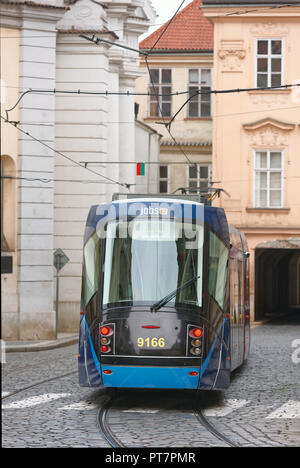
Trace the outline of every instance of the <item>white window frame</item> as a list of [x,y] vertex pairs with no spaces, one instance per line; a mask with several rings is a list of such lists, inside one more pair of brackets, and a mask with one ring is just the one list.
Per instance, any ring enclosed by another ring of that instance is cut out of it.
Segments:
[[[285,46],[283,38],[273,37],[271,38],[261,37],[255,39],[255,68],[254,66],[255,74],[255,87],[259,89],[258,86],[258,73],[264,73],[262,72],[258,72],[258,68],[257,66],[259,58],[267,58],[268,62],[267,73],[266,71],[267,77],[267,87],[271,87],[271,74],[272,76],[271,67],[271,58],[281,58],[281,70],[280,74],[281,76],[281,80],[280,85],[283,85],[284,65],[284,56]],[[282,46],[280,55],[271,55],[271,41],[281,41]],[[264,55],[258,54],[258,41],[268,41],[268,54]]]
[[[164,194],[164,193],[168,194],[170,190],[170,165],[166,163],[167,164],[161,163],[159,165],[159,182],[158,193],[160,193]],[[162,167],[166,167],[167,169],[167,177],[165,178],[161,178],[160,175],[160,168]],[[162,182],[167,182],[167,192],[161,192],[160,189],[160,183]]]
[[[154,87],[158,88],[158,92],[159,96],[158,97],[159,107],[162,111],[162,105],[163,103],[161,93],[162,95],[162,87],[169,87],[171,88],[171,92],[172,94],[173,76],[173,70],[172,68],[164,67],[153,67],[149,69],[151,70],[158,70],[159,74],[159,82],[152,85],[152,82],[149,76],[149,92],[151,92],[151,89],[154,85]],[[162,83],[162,70],[170,70],[171,74],[171,82],[169,83]],[[148,101],[148,118],[162,118],[161,112],[158,112],[158,115],[151,115],[151,96],[149,96]],[[172,116],[173,95],[170,98],[170,116],[162,116],[168,118]]]
[[[257,149],[253,151],[253,207],[259,209],[280,209],[284,207],[284,164],[285,158],[284,151],[279,149]],[[281,172],[281,202],[280,206],[270,206],[270,172]],[[256,181],[256,175],[258,172],[267,173],[267,206],[259,206],[256,202],[256,188],[257,190]],[[270,153],[281,153],[281,169],[277,168],[270,168]],[[267,153],[267,168],[256,168],[256,162],[257,158],[256,157],[257,153]]]
[[[195,87],[197,86],[199,88],[204,87],[208,87],[212,90],[212,79],[213,69],[209,67],[203,67],[199,68],[193,67],[187,69],[187,75],[188,91],[190,87]],[[212,117],[212,101],[211,97],[212,95],[210,93],[210,114],[207,116],[203,116],[201,113],[201,96],[199,93],[198,98],[198,115],[193,117],[189,115],[189,104],[191,103],[188,103],[187,108],[187,118],[191,119],[196,118],[208,118],[208,119]],[[210,86],[204,85],[202,85],[201,80],[202,70],[209,70],[210,72]],[[195,69],[200,75],[200,81],[198,78],[198,83],[191,83],[190,80],[190,71],[194,71]]]
[[[212,168],[211,164],[207,163],[196,163],[197,167],[197,179],[193,178],[190,178],[189,174],[189,170],[190,166],[187,166],[187,187],[190,187],[190,181],[196,181],[197,183],[197,187],[200,187],[200,182],[204,180],[208,180],[208,187],[210,187],[211,182]],[[208,179],[201,179],[200,176],[200,168],[203,167],[207,167],[208,169]]]

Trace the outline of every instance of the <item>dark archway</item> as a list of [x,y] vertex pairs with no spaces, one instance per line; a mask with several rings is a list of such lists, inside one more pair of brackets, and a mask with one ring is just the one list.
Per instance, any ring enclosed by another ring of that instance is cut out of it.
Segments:
[[270,242],[266,242],[257,246],[255,252],[255,320],[261,320],[269,316],[288,312],[295,309],[300,311],[300,239],[296,238],[291,238],[287,240],[278,240]]

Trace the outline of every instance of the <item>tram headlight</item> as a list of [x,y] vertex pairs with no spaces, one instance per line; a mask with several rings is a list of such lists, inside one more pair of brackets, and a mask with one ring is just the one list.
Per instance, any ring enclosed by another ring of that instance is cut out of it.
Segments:
[[196,340],[192,340],[191,343],[193,347],[200,347],[201,345],[201,340],[199,339],[194,339]]
[[107,338],[106,337],[102,337],[101,339],[101,343],[102,345],[106,345],[110,343],[110,340]]
[[107,324],[103,324],[99,326],[99,339],[97,348],[101,354],[107,354],[109,353],[114,354],[115,352],[115,323],[109,323]]
[[198,356],[201,354],[201,349],[199,348],[194,348],[196,347],[190,349],[190,351],[191,354]]

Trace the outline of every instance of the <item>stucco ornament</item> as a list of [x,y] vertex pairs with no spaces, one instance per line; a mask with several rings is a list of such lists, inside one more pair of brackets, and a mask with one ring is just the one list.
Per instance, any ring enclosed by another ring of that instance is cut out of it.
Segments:
[[254,25],[251,29],[251,33],[257,36],[264,37],[275,37],[283,35],[286,35],[288,32],[288,28],[285,24],[269,22],[267,23],[260,23]]
[[57,28],[61,31],[102,31],[106,26],[106,14],[104,9],[102,5],[92,0],[78,0],[77,2],[69,5],[69,10],[65,14],[61,20],[57,24]]
[[246,56],[246,52],[242,45],[242,41],[237,41],[236,43],[233,41],[226,43],[226,41],[222,41],[221,46],[218,53],[219,58],[222,60],[222,72],[242,72],[242,62]]
[[291,131],[295,128],[295,125],[276,121],[272,119],[264,119],[263,121],[257,122],[253,124],[244,125],[243,127],[248,133],[253,147],[266,148],[273,148],[286,147],[289,142],[289,135]]
[[265,105],[269,108],[273,106],[283,105],[287,105],[288,93],[284,92],[286,91],[282,92],[276,90],[276,92],[267,91],[269,92],[267,93],[263,93],[259,92],[250,94],[249,96],[252,103],[252,104],[257,105]]

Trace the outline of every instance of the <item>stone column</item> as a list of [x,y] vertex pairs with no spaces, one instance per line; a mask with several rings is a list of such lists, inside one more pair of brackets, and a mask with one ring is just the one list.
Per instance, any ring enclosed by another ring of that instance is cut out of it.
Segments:
[[[55,188],[55,248],[61,248],[66,254],[70,260],[61,273],[61,280],[59,304],[59,331],[74,331],[78,326],[80,302],[84,230],[90,206],[105,202],[108,180],[81,167],[57,153],[55,163],[55,169],[56,179],[63,182],[57,182]],[[56,149],[78,163],[88,161],[98,164],[88,164],[87,168],[100,174],[107,175],[105,166],[100,163],[106,160],[108,149],[107,111],[108,97],[101,95],[71,95],[57,94],[56,99],[55,139]],[[61,32],[58,37],[57,50],[57,64],[56,83],[57,89],[81,90],[95,92],[101,92],[106,90],[108,85],[108,62],[106,45],[96,45],[73,34]],[[77,180],[82,182],[75,183],[71,181]]]
[[[19,264],[18,283],[19,339],[23,340],[46,339],[53,339],[55,335],[55,313],[53,309],[53,215],[54,185],[52,181],[47,183],[36,180],[18,180],[18,197],[19,201],[18,218],[18,236]],[[30,88],[55,89],[56,35],[55,25],[61,14],[61,10],[32,8],[23,8],[20,36],[20,87],[25,90]],[[54,93],[27,94],[19,104],[20,125],[23,130],[31,134],[40,141],[35,141],[29,136],[19,132],[19,176],[23,178],[36,179],[54,179],[54,152],[42,144],[44,143],[54,148]]]

